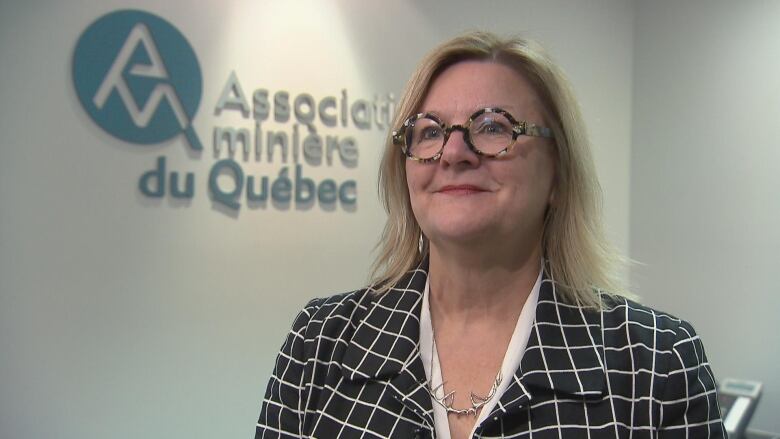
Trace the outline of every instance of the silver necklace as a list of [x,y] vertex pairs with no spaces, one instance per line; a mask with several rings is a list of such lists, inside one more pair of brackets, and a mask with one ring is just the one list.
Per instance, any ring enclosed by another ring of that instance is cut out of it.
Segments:
[[431,379],[427,382],[426,390],[434,401],[435,401],[445,409],[448,414],[463,415],[472,415],[476,417],[484,405],[490,401],[495,395],[502,380],[502,375],[500,369],[488,394],[483,397],[470,392],[469,398],[471,403],[471,407],[461,409],[457,409],[453,407],[456,390],[451,391],[441,397],[437,396],[438,393],[443,393],[444,389],[445,381],[438,385],[432,388],[433,374],[434,376],[433,362],[435,350],[435,338],[432,333],[431,364],[430,369]]

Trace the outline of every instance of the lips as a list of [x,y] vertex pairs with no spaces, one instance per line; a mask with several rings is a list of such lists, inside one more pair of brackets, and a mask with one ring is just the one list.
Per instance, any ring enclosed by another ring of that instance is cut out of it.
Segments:
[[471,195],[488,191],[476,185],[462,184],[459,185],[446,185],[438,189],[436,192],[437,193],[448,195]]

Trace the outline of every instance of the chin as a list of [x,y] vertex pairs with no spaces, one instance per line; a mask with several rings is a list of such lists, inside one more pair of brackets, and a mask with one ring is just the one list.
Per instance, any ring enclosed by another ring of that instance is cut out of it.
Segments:
[[441,242],[469,242],[483,240],[491,235],[496,230],[495,226],[485,222],[477,221],[473,218],[462,218],[464,221],[457,221],[451,217],[448,222],[444,224],[439,224],[430,228],[430,233],[425,233],[430,239]]

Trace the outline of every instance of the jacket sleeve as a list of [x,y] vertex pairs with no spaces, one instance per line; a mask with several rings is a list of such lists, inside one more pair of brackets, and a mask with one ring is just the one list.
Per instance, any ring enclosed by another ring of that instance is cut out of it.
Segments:
[[681,320],[670,357],[668,375],[661,403],[660,423],[658,437],[663,439],[670,438],[723,438],[727,437],[721,418],[716,389],[716,383],[703,348],[703,344],[691,325]]
[[306,363],[304,344],[306,330],[313,315],[317,308],[315,299],[307,305],[297,316],[289,333],[276,359],[275,366],[268,384],[257,424],[255,439],[286,438],[298,438],[303,437],[303,421],[306,387],[304,381],[304,375]]

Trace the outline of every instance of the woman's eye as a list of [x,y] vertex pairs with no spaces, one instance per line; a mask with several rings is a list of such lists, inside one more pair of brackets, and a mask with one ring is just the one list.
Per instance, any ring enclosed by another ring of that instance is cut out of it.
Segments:
[[488,132],[493,133],[499,133],[503,132],[503,128],[501,125],[495,124],[491,124],[486,126],[485,130]]
[[428,140],[437,139],[441,137],[441,129],[438,127],[428,127],[423,129],[421,133],[420,140]]
[[499,123],[492,121],[486,121],[480,124],[477,128],[477,134],[503,134],[506,132],[507,128],[503,125]]

